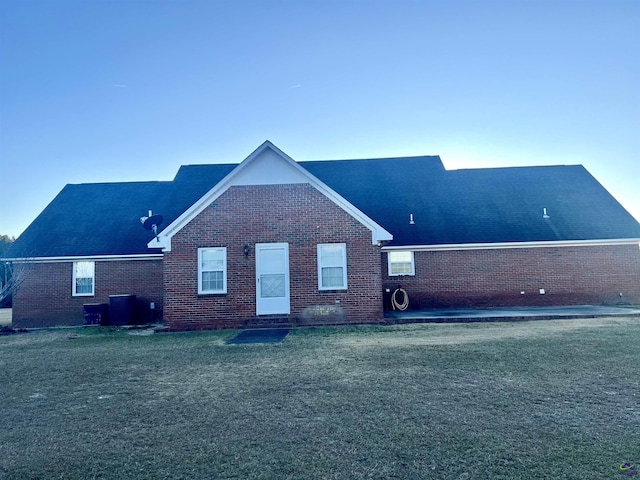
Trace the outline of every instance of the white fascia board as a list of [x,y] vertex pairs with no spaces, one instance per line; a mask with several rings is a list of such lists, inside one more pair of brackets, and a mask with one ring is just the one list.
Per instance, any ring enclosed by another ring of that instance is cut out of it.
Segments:
[[101,255],[79,256],[62,256],[40,257],[25,257],[7,258],[1,260],[3,261],[10,261],[16,263],[55,263],[81,261],[116,261],[149,260],[161,260],[165,256],[161,253],[154,254],[141,254],[119,255]]
[[154,249],[161,249],[162,252],[167,251],[171,251],[171,241],[170,237],[166,236],[161,232],[157,237],[148,242],[147,248]]
[[628,239],[607,239],[585,240],[551,241],[517,242],[483,243],[455,244],[427,245],[386,246],[382,247],[382,251],[438,251],[471,250],[503,249],[564,247],[612,246],[619,245],[640,245],[640,238],[632,238]]
[[[371,231],[373,244],[392,240],[393,236],[387,231],[333,190],[310,173],[277,147],[267,140],[226,176],[160,233],[158,237],[164,251],[171,251],[171,238],[232,186],[239,185],[261,185],[309,183],[315,188]],[[268,149],[275,153],[275,156],[267,159],[270,164],[257,169],[252,173],[249,168],[257,157],[265,153]],[[277,168],[277,162],[285,161],[289,168],[284,176],[281,171],[274,175],[274,167]],[[158,248],[158,242],[154,239],[146,245],[150,248]]]

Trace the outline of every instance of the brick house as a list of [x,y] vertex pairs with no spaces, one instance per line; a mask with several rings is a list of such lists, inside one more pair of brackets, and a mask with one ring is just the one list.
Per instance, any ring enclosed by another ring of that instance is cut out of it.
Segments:
[[[239,164],[182,166],[173,181],[68,185],[16,241],[10,254],[16,270],[24,272],[14,298],[13,322],[18,327],[82,324],[85,304],[105,304],[118,295],[135,295],[136,317],[142,321],[162,319],[173,329],[240,328],[252,322],[287,319],[297,324],[378,322],[384,315],[385,293],[401,286],[408,292],[411,308],[580,304],[640,304],[640,224],[581,166],[530,167],[447,171],[438,156],[360,160],[296,162],[268,141]],[[163,215],[156,234],[143,228],[139,219],[150,212]]]

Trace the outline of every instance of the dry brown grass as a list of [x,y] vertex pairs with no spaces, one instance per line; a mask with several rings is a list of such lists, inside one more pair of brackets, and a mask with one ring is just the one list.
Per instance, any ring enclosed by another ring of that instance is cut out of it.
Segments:
[[143,336],[112,328],[68,329],[0,337],[0,446],[0,478],[120,478],[349,479],[460,479],[619,478],[618,466],[626,460],[640,462],[637,439],[640,426],[640,387],[636,379],[640,355],[640,320],[635,317],[538,322],[295,329],[282,345],[225,346],[230,331]]
[[572,319],[557,321],[501,322],[459,324],[454,330],[448,324],[419,324],[399,325],[393,327],[394,334],[390,336],[388,331],[382,331],[364,336],[346,336],[339,339],[335,343],[356,347],[380,346],[391,347],[406,347],[436,345],[454,345],[511,339],[523,339],[548,338],[573,332],[598,329],[614,326],[627,326],[635,324],[639,321],[637,317],[608,317],[588,319]]

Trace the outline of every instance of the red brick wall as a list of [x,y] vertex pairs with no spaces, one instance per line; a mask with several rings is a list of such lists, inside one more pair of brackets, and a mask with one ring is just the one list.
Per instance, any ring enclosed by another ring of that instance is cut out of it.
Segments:
[[[162,284],[162,259],[150,260],[95,261],[95,296],[72,297],[72,282],[73,262],[39,263],[27,265],[25,279],[16,292],[13,301],[13,326],[21,328],[26,327],[38,327],[68,325],[82,325],[84,320],[83,313],[83,305],[91,303],[109,303],[109,295],[133,294],[137,296],[136,301],[137,313],[141,321],[159,319],[162,314],[163,293]],[[155,302],[156,312],[154,318],[149,308],[149,302]]]
[[[313,314],[313,306],[331,306],[349,322],[370,322],[382,318],[381,258],[379,247],[372,245],[370,231],[308,184],[295,185],[245,186],[232,187],[172,238],[172,251],[165,254],[165,320],[169,327],[176,329],[220,328],[242,326],[246,320],[256,317],[255,243],[289,243],[291,316],[301,321],[321,323],[325,320],[336,321],[336,314],[324,319]],[[317,243],[347,243],[347,256],[348,290],[325,292],[318,291],[317,268]],[[197,249],[203,247],[227,247],[227,295],[198,295],[197,282]],[[250,253],[246,258],[243,253],[244,244],[250,246]]]
[[[388,277],[387,268],[387,254],[383,253],[384,288],[394,289],[400,284],[407,292],[411,300],[410,308],[561,305],[640,304],[640,250],[637,244],[617,246],[592,246],[423,252],[415,252],[415,276]],[[539,293],[539,289],[545,289],[544,296]]]

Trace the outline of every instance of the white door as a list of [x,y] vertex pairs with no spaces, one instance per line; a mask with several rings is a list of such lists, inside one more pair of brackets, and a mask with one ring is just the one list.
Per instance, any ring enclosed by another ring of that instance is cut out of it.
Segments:
[[289,269],[288,243],[269,243],[267,244],[256,244],[256,315],[279,314],[290,314]]

